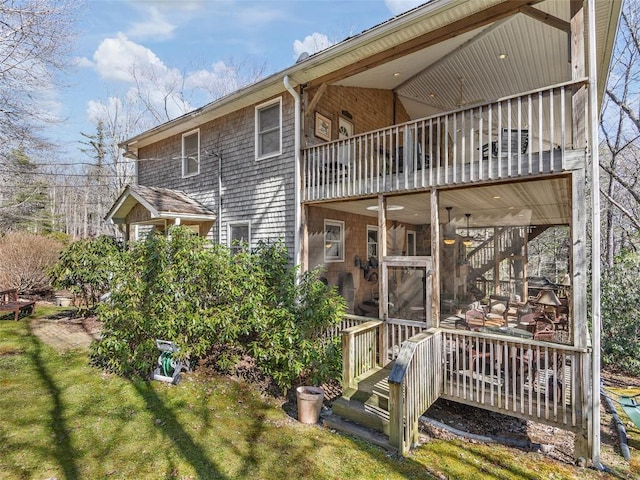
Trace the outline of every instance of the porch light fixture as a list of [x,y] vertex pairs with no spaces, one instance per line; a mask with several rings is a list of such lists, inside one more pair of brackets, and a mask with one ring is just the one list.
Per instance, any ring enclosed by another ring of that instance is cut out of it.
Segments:
[[508,54],[504,53],[500,53],[498,56],[499,59],[506,59],[508,56]]
[[468,247],[473,245],[473,240],[469,234],[469,221],[471,214],[466,212],[465,217],[466,215],[467,225],[467,231],[466,236],[462,241],[463,245]]
[[[399,211],[404,209],[405,207],[401,205],[397,205],[391,204],[393,205],[388,205],[386,209],[388,211]],[[378,207],[377,205],[367,206],[367,210],[374,211],[378,211]]]
[[450,213],[453,207],[447,205],[446,209],[448,213],[448,222],[445,226],[444,233],[444,239],[443,241],[445,245],[451,245],[455,244],[455,227],[451,224]]

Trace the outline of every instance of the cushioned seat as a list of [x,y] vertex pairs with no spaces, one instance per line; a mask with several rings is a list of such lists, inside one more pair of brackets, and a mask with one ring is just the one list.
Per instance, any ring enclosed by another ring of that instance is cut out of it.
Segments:
[[489,297],[489,304],[485,306],[485,321],[493,321],[501,323],[505,326],[508,326],[509,296],[506,296],[493,295]]

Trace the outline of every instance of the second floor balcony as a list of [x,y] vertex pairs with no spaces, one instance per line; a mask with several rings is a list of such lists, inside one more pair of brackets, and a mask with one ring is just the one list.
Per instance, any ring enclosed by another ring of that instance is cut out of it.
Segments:
[[584,167],[586,146],[586,96],[587,84],[584,80],[567,82],[503,98],[492,102],[463,107],[452,111],[313,146],[303,150],[303,201],[314,201],[358,197],[393,192],[400,192],[472,183],[491,182],[512,178],[535,177]]

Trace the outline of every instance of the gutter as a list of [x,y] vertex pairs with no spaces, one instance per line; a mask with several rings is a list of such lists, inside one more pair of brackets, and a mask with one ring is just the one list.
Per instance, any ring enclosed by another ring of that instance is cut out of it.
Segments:
[[298,266],[302,265],[300,242],[301,228],[301,194],[300,190],[301,184],[300,149],[301,143],[300,138],[301,134],[300,130],[301,126],[301,103],[300,96],[296,90],[290,84],[289,76],[285,75],[283,79],[284,86],[294,99],[295,103],[294,110],[294,265]]
[[[282,77],[286,78],[298,75],[297,83],[303,83],[314,76],[312,70],[336,59],[348,53],[353,52],[401,30],[422,20],[454,9],[464,5],[466,0],[432,0],[432,1],[389,19],[356,35],[347,38],[325,49],[310,56],[306,59],[268,77],[233,92],[210,103],[139,134],[118,144],[121,149],[135,142],[140,142],[140,146],[145,146],[150,143],[147,139],[156,135],[170,135],[202,123],[202,119],[196,118],[202,115],[208,115],[217,111],[222,115],[239,109],[232,104],[252,95],[259,95],[258,99],[253,100],[248,104],[253,104],[280,93],[275,91],[267,95],[260,95],[263,91],[276,87]],[[485,0],[484,4],[480,5],[477,9],[485,8],[497,0]],[[341,67],[335,65],[331,71],[335,71]],[[171,129],[178,129],[174,133]]]

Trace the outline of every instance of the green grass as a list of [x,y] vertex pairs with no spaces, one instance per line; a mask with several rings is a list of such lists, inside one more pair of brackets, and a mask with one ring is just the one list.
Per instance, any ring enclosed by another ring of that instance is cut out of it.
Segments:
[[437,475],[459,479],[495,478],[502,479],[553,479],[604,478],[595,472],[558,464],[540,455],[493,445],[480,445],[461,442],[432,441],[416,450],[407,458],[400,458],[374,446],[317,426],[304,425],[291,420],[278,404],[262,398],[251,386],[222,377],[212,378],[189,373],[178,386],[139,380],[132,381],[106,374],[88,365],[86,351],[58,353],[31,335],[27,322],[0,321],[0,345],[14,345],[0,356],[0,445],[0,478],[5,479],[196,479],[410,479],[433,478]]

